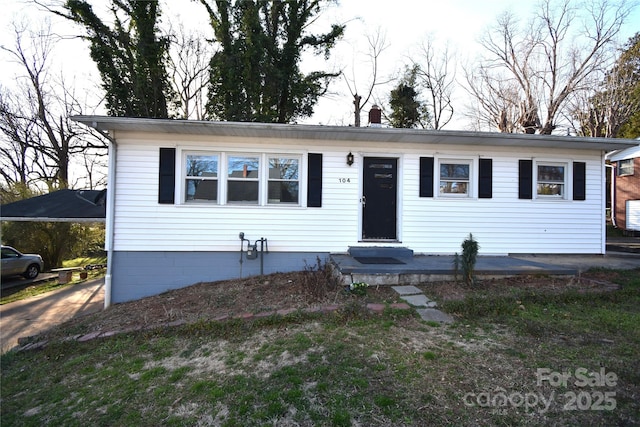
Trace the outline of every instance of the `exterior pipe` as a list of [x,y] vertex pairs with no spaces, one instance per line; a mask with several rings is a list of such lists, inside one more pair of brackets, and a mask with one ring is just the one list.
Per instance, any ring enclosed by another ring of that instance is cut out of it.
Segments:
[[611,164],[605,164],[605,167],[610,168],[610,192],[611,196],[610,209],[610,219],[614,227],[617,228],[616,219],[615,220],[616,204],[615,190],[616,170],[615,165]]
[[111,305],[112,295],[112,276],[113,266],[115,213],[116,164],[117,148],[115,138],[109,138],[108,168],[107,198],[105,232],[105,248],[107,252],[107,269],[105,277],[104,309],[106,309]]

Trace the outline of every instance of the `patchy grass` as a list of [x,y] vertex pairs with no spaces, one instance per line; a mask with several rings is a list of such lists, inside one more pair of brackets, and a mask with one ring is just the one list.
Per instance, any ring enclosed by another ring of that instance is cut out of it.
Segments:
[[88,265],[107,265],[107,258],[103,256],[104,257],[81,257],[69,260],[63,261],[62,265],[64,268],[73,267],[84,267]]
[[[87,279],[79,279],[78,274],[74,274],[73,280],[67,283],[63,284],[58,283],[57,277],[44,281],[35,283],[31,285],[21,286],[1,290],[0,299],[0,305],[6,304],[49,292],[69,286],[82,283],[87,280],[91,280],[96,278],[103,277],[105,273],[104,269],[87,270]],[[63,267],[83,267],[92,264],[106,264],[106,257],[98,257],[88,258],[86,257],[69,260],[63,262]]]
[[[246,321],[211,322],[205,320],[178,328],[116,336],[84,343],[57,341],[38,351],[2,355],[1,414],[4,425],[211,425],[230,426],[295,425],[307,426],[542,425],[637,425],[640,421],[640,377],[637,360],[640,348],[640,270],[628,272],[602,272],[622,288],[585,294],[572,290],[544,294],[531,289],[491,291],[478,284],[461,299],[441,301],[441,306],[458,318],[451,326],[423,322],[410,311],[387,310],[383,315],[371,315],[355,299],[333,315],[295,313]],[[606,384],[594,384],[600,372],[609,374]],[[553,382],[562,374],[569,375],[565,385]]]

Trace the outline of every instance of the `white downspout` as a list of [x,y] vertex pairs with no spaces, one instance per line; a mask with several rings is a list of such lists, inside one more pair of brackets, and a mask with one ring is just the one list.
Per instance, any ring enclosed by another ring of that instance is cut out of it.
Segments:
[[106,212],[105,239],[105,248],[107,252],[107,269],[105,277],[104,309],[106,309],[111,305],[112,277],[114,242],[115,208],[116,169],[117,146],[114,136],[109,139],[108,166],[107,201]]
[[616,169],[615,164],[605,164],[605,168],[610,168],[610,190],[611,198],[610,217],[613,227],[617,228],[616,220],[615,218],[616,206],[615,201],[616,203],[615,191]]

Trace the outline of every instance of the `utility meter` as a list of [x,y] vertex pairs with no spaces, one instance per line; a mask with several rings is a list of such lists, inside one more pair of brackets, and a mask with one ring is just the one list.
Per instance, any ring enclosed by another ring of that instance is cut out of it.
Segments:
[[247,259],[257,259],[258,254],[257,247],[257,242],[252,245],[250,243],[248,246],[246,255]]

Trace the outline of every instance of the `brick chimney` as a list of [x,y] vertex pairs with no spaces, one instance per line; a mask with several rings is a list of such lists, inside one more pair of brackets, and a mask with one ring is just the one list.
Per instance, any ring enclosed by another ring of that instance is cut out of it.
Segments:
[[378,106],[374,104],[371,108],[369,112],[369,126],[372,127],[381,127],[381,110]]

